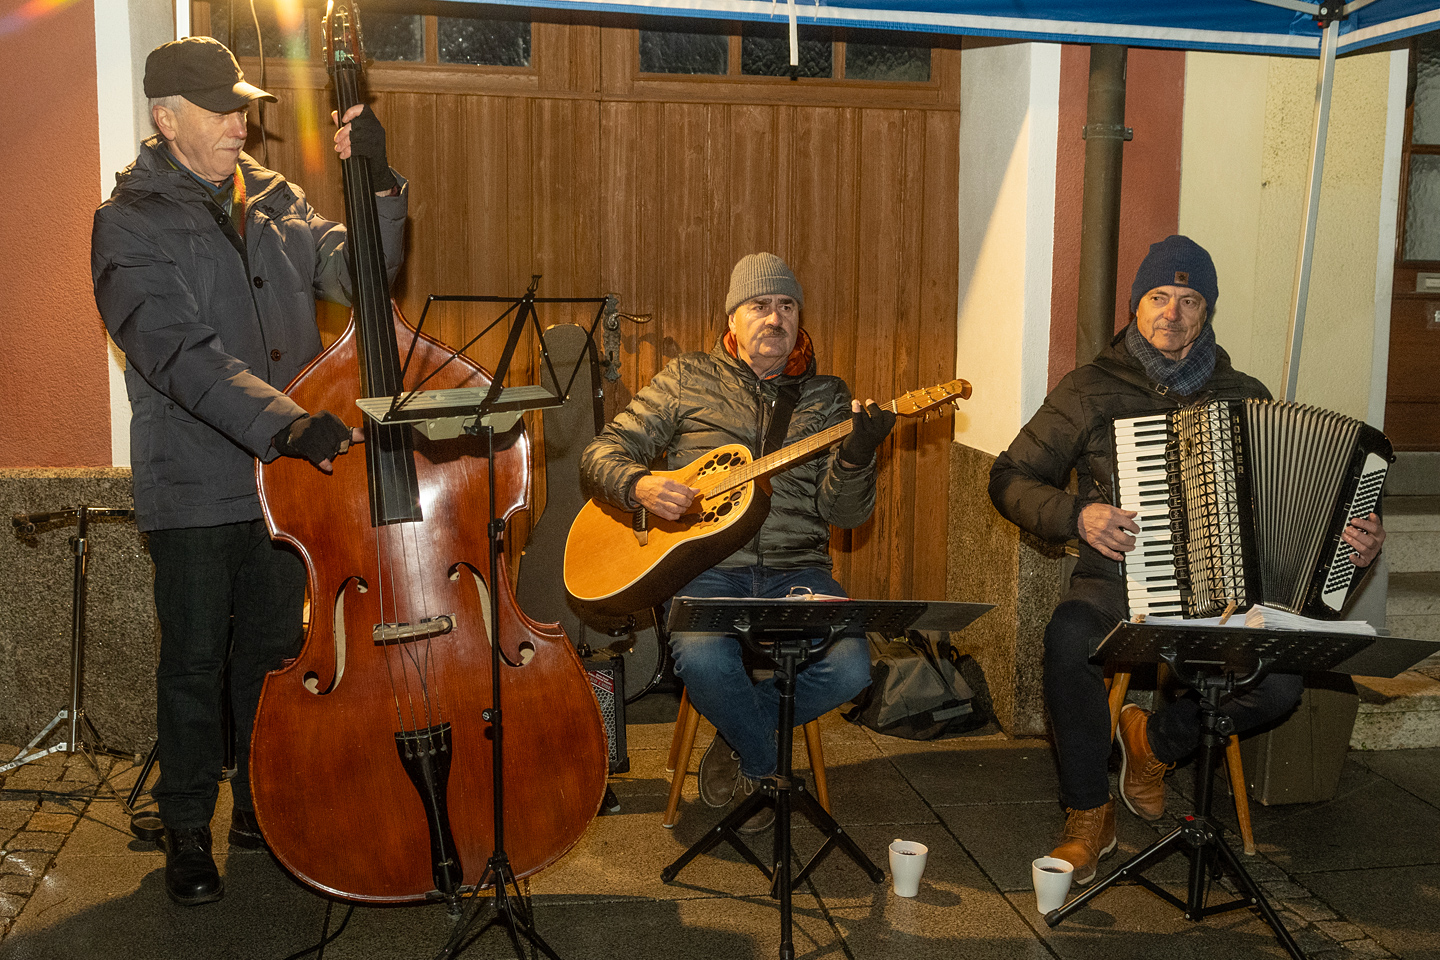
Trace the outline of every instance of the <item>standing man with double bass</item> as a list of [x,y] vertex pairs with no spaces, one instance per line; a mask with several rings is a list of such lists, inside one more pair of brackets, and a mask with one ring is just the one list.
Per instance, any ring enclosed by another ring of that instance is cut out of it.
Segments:
[[[298,555],[270,541],[256,491],[255,460],[302,457],[326,473],[362,434],[328,411],[306,411],[282,390],[321,350],[314,300],[350,302],[344,226],[316,215],[300,189],[242,152],[250,103],[277,98],[247,82],[229,49],[205,36],[160,45],[147,58],[144,86],[156,130],[94,217],[92,269],[97,304],[110,335],[125,353],[136,517],[155,566],[154,594],[161,635],[156,701],[160,776],[154,792],[165,827],[166,893],[183,906],[212,902],[224,895],[211,850],[211,826],[223,761],[221,677],[228,653],[237,765],[229,843],[255,849],[264,843],[253,813],[247,770],[250,736],[263,677],[299,650],[306,573]],[[341,158],[361,157],[371,169],[387,266],[392,279],[402,260],[407,187],[386,163],[384,130],[369,108],[355,107],[340,118],[334,146]]]

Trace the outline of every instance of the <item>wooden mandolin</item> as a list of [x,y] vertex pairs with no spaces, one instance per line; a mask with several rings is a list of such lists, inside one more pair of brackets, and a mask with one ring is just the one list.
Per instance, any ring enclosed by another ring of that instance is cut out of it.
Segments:
[[[717,447],[678,470],[655,472],[702,491],[679,521],[667,521],[642,509],[633,511],[592,499],[581,509],[570,529],[564,556],[564,586],[576,604],[600,614],[618,616],[663,602],[698,574],[720,562],[756,535],[768,515],[770,496],[768,478],[802,462],[843,440],[853,429],[850,418],[755,461],[746,445],[734,444]],[[900,416],[914,417],[971,395],[971,385],[961,378],[929,388],[912,391],[883,406]]]

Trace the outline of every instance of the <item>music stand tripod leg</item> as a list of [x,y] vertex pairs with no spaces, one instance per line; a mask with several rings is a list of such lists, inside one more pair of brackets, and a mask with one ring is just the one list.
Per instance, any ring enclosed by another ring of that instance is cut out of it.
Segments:
[[[461,913],[455,930],[436,960],[454,957],[496,924],[503,924],[518,957],[523,957],[522,938],[551,960],[561,959],[536,930],[528,898],[522,895],[505,847],[504,732],[502,701],[500,645],[499,641],[490,643],[491,667],[491,708],[482,711],[481,718],[489,724],[492,753],[492,808],[494,847],[479,881],[470,895],[472,902],[468,910],[460,910],[464,892],[449,901],[452,914]],[[506,521],[497,515],[495,483],[488,483],[489,524],[488,534],[489,584],[493,591],[499,582],[499,566]],[[488,878],[492,883],[495,914],[471,936],[471,930],[485,901],[477,895]],[[488,463],[495,463],[495,428],[483,417]],[[490,637],[501,637],[499,603],[492,603],[490,610]],[[500,384],[509,365],[507,359],[495,370],[493,384]],[[512,330],[511,347],[526,314],[523,309]],[[533,286],[528,294],[529,310],[533,311]]]
[[[1213,783],[1227,737],[1233,732],[1233,723],[1219,711],[1221,692],[1258,682],[1269,669],[1263,664],[1238,684],[1223,676],[1196,675],[1168,659],[1174,672],[1201,693],[1201,747],[1196,766],[1195,812],[1184,823],[1080,895],[1045,916],[1046,924],[1054,927],[1112,885],[1131,877],[1159,896],[1181,908],[1186,919],[1199,922],[1209,915],[1245,906],[1255,906],[1279,942],[1295,960],[1305,960],[1304,955],[1264,895],[1224,839],[1221,826],[1212,818]],[[1180,847],[1187,847],[1190,860],[1186,901],[1181,901],[1142,876],[1143,871]],[[1229,869],[1242,899],[1212,906],[1205,905],[1211,880],[1221,874],[1216,859]]]

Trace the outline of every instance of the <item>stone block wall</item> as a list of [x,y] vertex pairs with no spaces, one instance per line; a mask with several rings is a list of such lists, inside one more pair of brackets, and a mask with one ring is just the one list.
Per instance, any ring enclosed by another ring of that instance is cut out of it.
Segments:
[[[75,520],[41,525],[32,536],[18,536],[11,519],[14,515],[58,512],[78,507],[130,508],[133,504],[129,469],[90,468],[82,469],[0,469],[0,515],[6,522],[0,537],[0,687],[0,743],[25,744],[70,703],[70,668]],[[91,519],[88,530],[88,583],[84,637],[83,707],[108,745],[143,754],[154,739],[154,671],[159,649],[153,604],[151,564],[142,538],[132,521]],[[66,735],[58,731],[49,743],[60,742]]]
[[951,449],[948,523],[947,600],[994,603],[996,607],[953,638],[962,653],[972,655],[981,666],[999,724],[1011,735],[1044,734],[1046,726],[1041,683],[1043,632],[1051,611],[1059,600],[1064,548],[1050,546],[1023,532],[999,515],[988,497],[988,477],[996,457],[955,442]]

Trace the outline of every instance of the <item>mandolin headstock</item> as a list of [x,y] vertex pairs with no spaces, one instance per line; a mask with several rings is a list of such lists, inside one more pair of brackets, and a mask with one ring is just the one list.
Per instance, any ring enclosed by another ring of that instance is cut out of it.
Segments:
[[970,383],[962,379],[956,379],[949,382],[926,388],[911,391],[893,401],[896,415],[909,417],[924,414],[947,403],[953,403],[961,399],[968,399],[972,393]]

